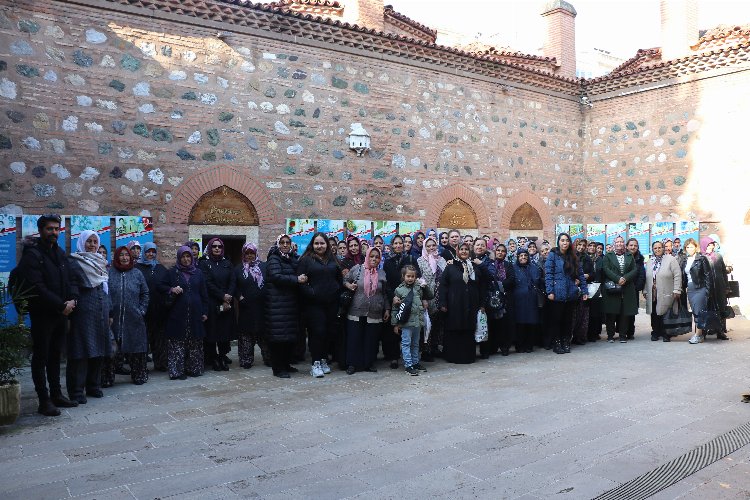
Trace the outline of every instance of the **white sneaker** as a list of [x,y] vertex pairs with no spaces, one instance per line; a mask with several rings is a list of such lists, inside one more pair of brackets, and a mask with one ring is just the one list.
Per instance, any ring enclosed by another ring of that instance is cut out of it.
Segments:
[[691,344],[695,344],[702,343],[704,339],[702,335],[695,334],[694,336],[689,339],[689,343]]
[[331,370],[327,362],[327,360],[323,359],[321,360],[320,361],[320,365],[323,373],[326,374],[326,375],[331,373]]
[[314,377],[319,378],[323,378],[324,374],[320,361],[315,361],[312,366],[310,372],[310,374]]

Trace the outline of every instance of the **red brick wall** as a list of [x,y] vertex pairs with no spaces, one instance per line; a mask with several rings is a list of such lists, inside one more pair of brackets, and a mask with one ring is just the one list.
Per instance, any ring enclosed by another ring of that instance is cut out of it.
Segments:
[[555,57],[559,66],[557,73],[562,76],[572,77],[576,76],[575,28],[575,16],[571,13],[563,9],[559,8],[543,14],[546,25],[545,38],[543,48],[544,55],[550,57]]

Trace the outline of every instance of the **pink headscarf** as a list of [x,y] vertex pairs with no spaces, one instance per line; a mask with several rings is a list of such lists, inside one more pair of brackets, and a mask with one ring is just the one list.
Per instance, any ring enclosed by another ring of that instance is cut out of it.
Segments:
[[[437,240],[431,236],[424,240],[422,248],[422,258],[428,262],[429,266],[433,273],[436,273],[438,264],[438,254],[437,250],[438,246]],[[433,240],[436,244],[436,248],[435,253],[432,254],[428,253],[426,244],[428,240]]]
[[[700,239],[700,249],[702,254],[706,256],[713,261],[716,261],[715,242],[711,237],[705,236]],[[707,254],[707,248],[712,242],[714,245],[714,250],[711,254]]]
[[369,248],[363,265],[365,269],[364,282],[364,293],[368,298],[372,296],[377,292],[378,284],[378,264],[371,266],[370,260],[370,256],[373,251],[380,252],[376,247]]
[[[263,288],[263,278],[259,263],[257,247],[251,242],[246,242],[242,248],[243,275],[246,279],[250,274],[256,282],[259,288]],[[251,251],[255,253],[256,257],[252,263],[247,262],[245,259],[245,254],[247,251]]]

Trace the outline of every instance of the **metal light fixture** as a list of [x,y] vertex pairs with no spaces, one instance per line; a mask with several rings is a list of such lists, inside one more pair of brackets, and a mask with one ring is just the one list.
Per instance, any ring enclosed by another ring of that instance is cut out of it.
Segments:
[[363,128],[361,123],[354,123],[350,125],[351,130],[348,138],[349,142],[349,148],[355,150],[358,157],[361,157],[364,153],[370,149],[370,134]]

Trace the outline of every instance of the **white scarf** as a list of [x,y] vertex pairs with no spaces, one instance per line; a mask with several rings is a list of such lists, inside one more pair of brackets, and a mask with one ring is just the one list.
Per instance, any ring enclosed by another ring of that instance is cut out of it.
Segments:
[[105,292],[108,293],[108,278],[107,263],[103,256],[96,251],[92,252],[85,251],[85,243],[91,236],[95,236],[97,240],[96,245],[97,251],[100,244],[99,237],[95,231],[85,230],[80,235],[77,244],[77,252],[69,256],[73,259],[80,265],[84,275],[84,286],[88,288],[95,288],[102,284]]

